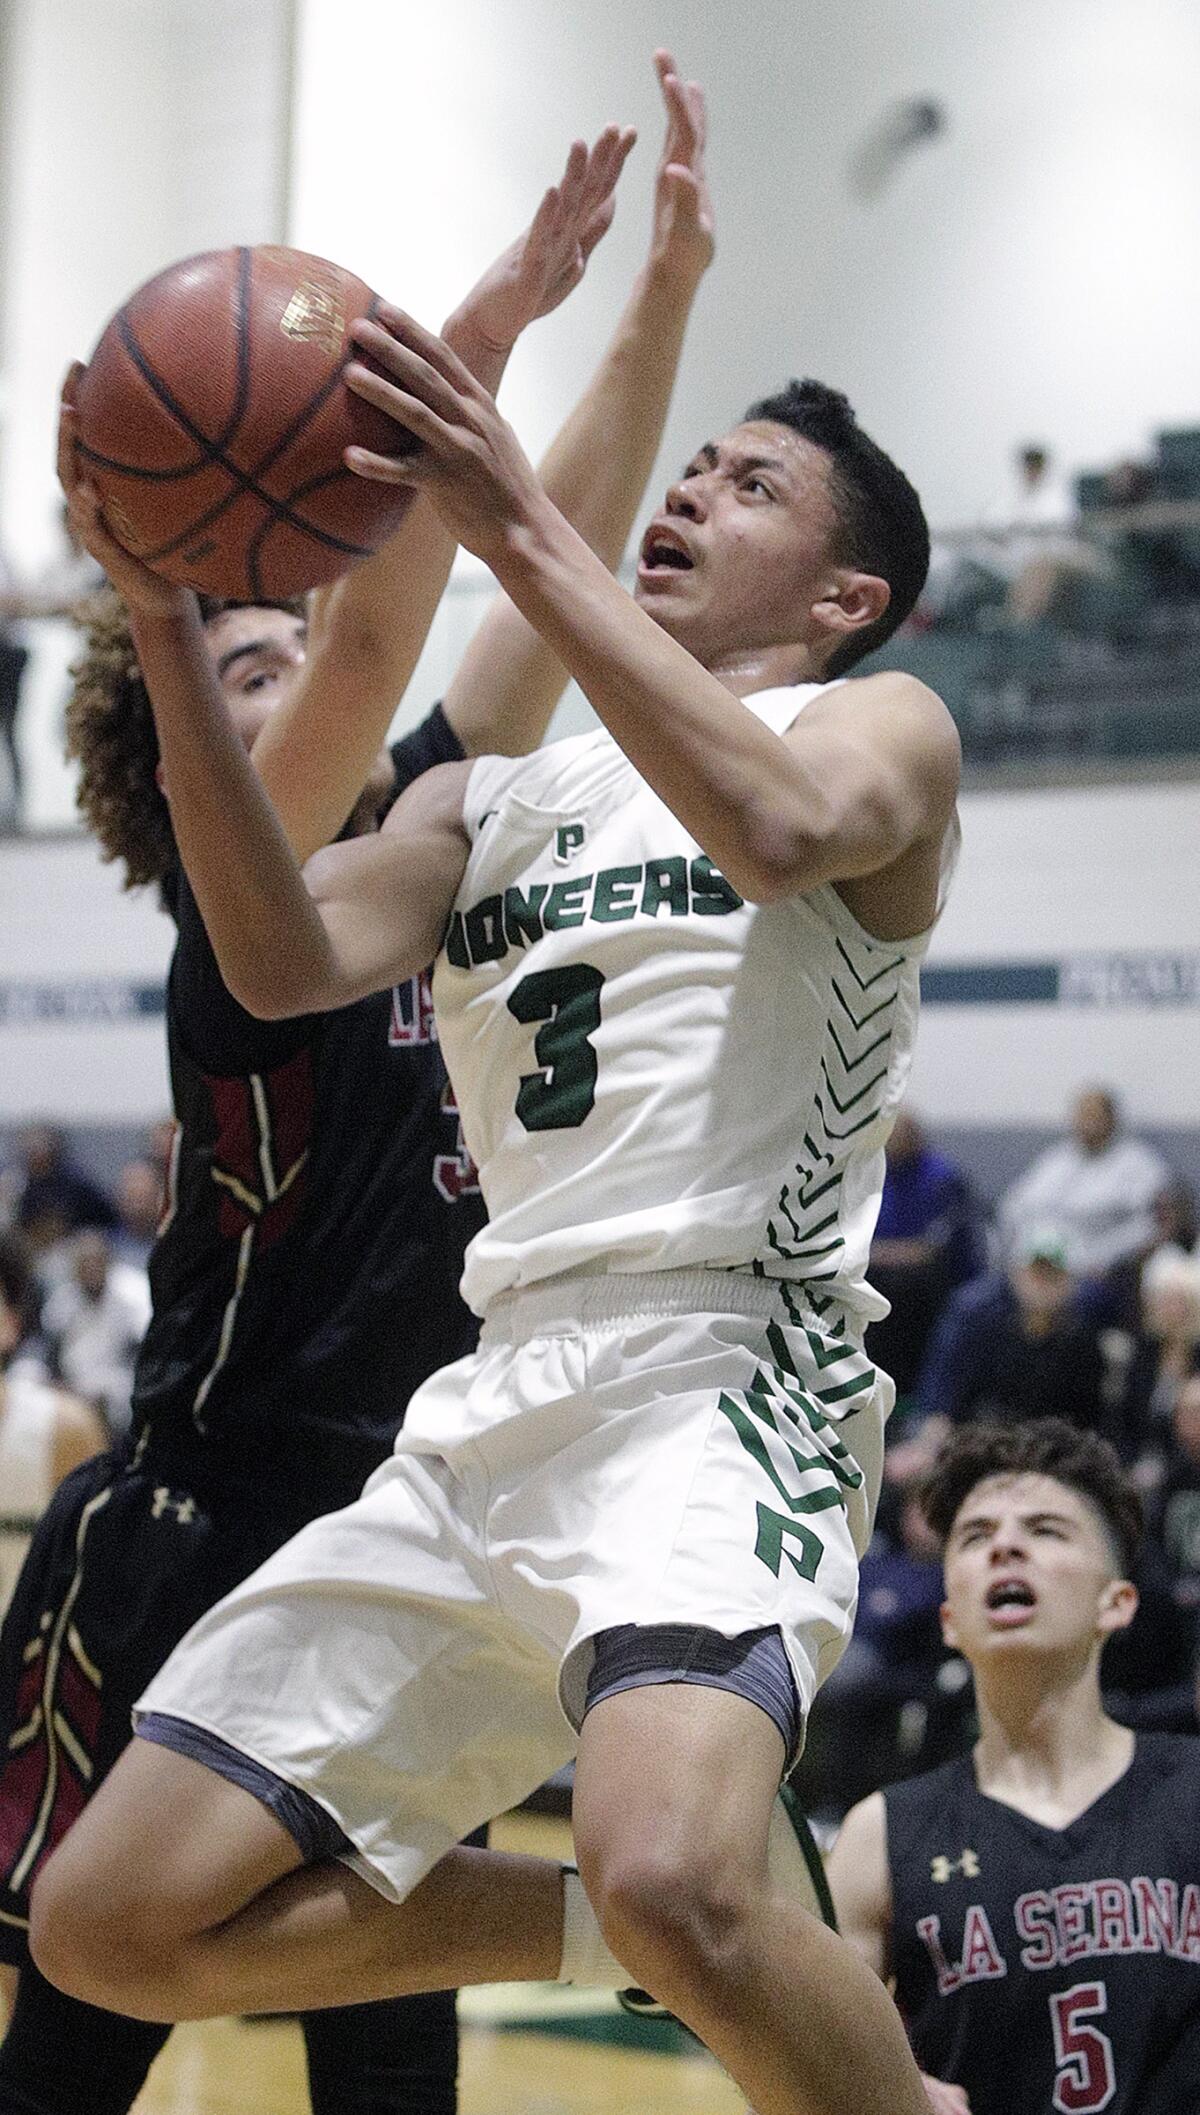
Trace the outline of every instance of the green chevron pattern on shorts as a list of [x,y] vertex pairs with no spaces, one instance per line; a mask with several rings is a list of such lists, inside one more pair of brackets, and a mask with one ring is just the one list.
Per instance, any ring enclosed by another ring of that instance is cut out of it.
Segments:
[[[838,1336],[823,1337],[804,1320],[793,1291],[783,1286],[784,1303],[799,1340],[795,1346],[778,1322],[769,1323],[766,1337],[773,1362],[769,1368],[758,1366],[744,1392],[721,1391],[717,1406],[770,1486],[773,1501],[756,1500],[754,1553],[777,1577],[784,1557],[805,1580],[815,1578],[823,1547],[820,1536],[803,1525],[804,1518],[846,1505],[846,1493],[862,1488],[863,1475],[821,1402],[839,1403],[867,1393],[875,1385],[876,1371],[860,1346],[845,1338],[845,1317],[838,1317]],[[768,1434],[781,1444],[796,1478],[808,1488],[799,1488],[768,1443]],[[826,1388],[813,1385],[827,1373],[832,1375]],[[799,1370],[812,1359],[812,1372]],[[811,1443],[802,1443],[805,1430]]]

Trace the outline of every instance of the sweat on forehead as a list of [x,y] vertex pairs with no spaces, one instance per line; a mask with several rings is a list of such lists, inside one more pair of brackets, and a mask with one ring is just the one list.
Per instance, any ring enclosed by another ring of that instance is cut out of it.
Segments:
[[714,469],[721,461],[729,461],[742,468],[775,469],[794,476],[800,474],[828,474],[829,456],[821,447],[785,425],[766,420],[743,422],[718,439],[707,441],[698,448],[691,459],[692,464]]

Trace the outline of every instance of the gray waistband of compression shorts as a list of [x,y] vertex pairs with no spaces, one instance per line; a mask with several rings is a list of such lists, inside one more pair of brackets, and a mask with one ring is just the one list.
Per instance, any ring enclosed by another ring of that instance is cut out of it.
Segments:
[[663,1270],[639,1274],[612,1272],[566,1272],[529,1286],[515,1288],[498,1296],[491,1304],[482,1326],[481,1342],[518,1344],[538,1336],[577,1335],[582,1328],[611,1326],[627,1320],[689,1314],[731,1314],[759,1318],[765,1321],[794,1319],[789,1310],[815,1328],[827,1330],[829,1318],[823,1323],[806,1307],[797,1287],[788,1280],[786,1305],[783,1281],[734,1270]]
[[160,1713],[146,1713],[137,1718],[136,1735],[188,1757],[249,1792],[272,1812],[295,1843],[305,1863],[338,1858],[354,1848],[336,1821],[315,1799],[207,1729],[181,1717]]
[[800,1699],[778,1627],[751,1630],[729,1639],[705,1627],[679,1624],[645,1626],[626,1624],[603,1631],[594,1640],[595,1655],[587,1686],[584,1715],[606,1697],[632,1688],[677,1683],[716,1687],[742,1696],[760,1708],[775,1724],[785,1744],[785,1773],[797,1758],[804,1728]]

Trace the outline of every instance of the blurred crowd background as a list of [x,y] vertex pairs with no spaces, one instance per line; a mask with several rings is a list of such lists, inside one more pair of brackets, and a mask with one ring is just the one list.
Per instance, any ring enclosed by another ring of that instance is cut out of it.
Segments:
[[[1194,1190],[1155,1147],[1125,1125],[1116,1096],[1103,1084],[1084,1084],[1066,1113],[1063,1131],[1000,1195],[982,1196],[938,1141],[936,1122],[906,1107],[893,1130],[871,1276],[893,1305],[867,1343],[898,1384],[878,1527],[863,1569],[859,1617],[852,1644],[818,1700],[799,1782],[813,1811],[832,1820],[871,1788],[956,1752],[973,1734],[969,1671],[940,1641],[941,1566],[913,1494],[943,1436],[966,1421],[1054,1413],[1110,1439],[1139,1487],[1149,1524],[1137,1581],[1142,1605],[1133,1627],[1109,1643],[1104,1667],[1110,1708],[1127,1724],[1150,1729],[1196,1731],[1200,1661],[1200,1246]],[[108,1182],[62,1128],[28,1125],[0,1173],[0,1341],[8,1345],[7,1374],[61,1389],[96,1412],[96,1445],[126,1437],[134,1358],[149,1312],[148,1264],[169,1181],[172,1126],[148,1120],[140,1148]]]

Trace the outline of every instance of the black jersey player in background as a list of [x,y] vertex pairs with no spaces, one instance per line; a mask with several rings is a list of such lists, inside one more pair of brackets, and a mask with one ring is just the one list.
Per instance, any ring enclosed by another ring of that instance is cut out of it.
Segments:
[[[463,1253],[482,1213],[436,1044],[424,980],[319,1018],[264,1025],[227,995],[175,850],[150,712],[125,611],[114,595],[97,606],[69,717],[86,814],[131,883],[158,882],[179,931],[168,987],[168,1040],[177,1128],[169,1200],[150,1268],[155,1310],[136,1373],[133,1450],[77,1473],[45,1518],[4,1630],[0,1683],[0,1957],[21,1967],[14,2019],[0,2050],[0,2115],[125,2115],[168,2032],[65,2000],[28,1964],[25,1941],[31,1879],[129,1739],[131,1703],[192,1621],[311,1517],[349,1502],[389,1449],[408,1397],[424,1377],[471,1347],[478,1326],[457,1295]],[[389,752],[379,745],[414,666],[450,567],[454,545],[418,500],[392,545],[315,600],[308,629],[301,608],[218,608],[205,614],[208,649],[290,842],[302,858],[349,825],[370,829],[410,780],[433,764],[486,750],[521,753],[541,740],[566,674],[509,604],[493,605],[443,703]],[[660,52],[656,62],[667,113],[648,258],[595,378],[548,456],[546,473],[564,508],[609,564],[618,560],[660,441],[688,315],[714,245],[703,157],[704,101]],[[573,147],[565,179],[448,326],[463,356],[493,388],[516,334],[570,291],[611,218],[613,191],[633,135],[610,127],[591,151]],[[314,2115],[442,2115],[454,2105],[457,2049],[452,1995],[314,2013],[304,2020]],[[169,623],[182,593],[114,553],[109,569],[136,618]]]
[[1133,1734],[1103,1712],[1099,1666],[1105,1639],[1130,1624],[1138,1601],[1130,1576],[1140,1530],[1140,1506],[1108,1444],[1055,1419],[1019,1425],[967,1427],[946,1445],[925,1485],[924,1512],[945,1547],[944,1634],[973,1670],[981,1733],[974,1753],[872,1796],[849,1813],[828,1869],[842,1929],[881,1974],[891,1976],[933,2107],[945,2115],[1184,2115],[1200,2106],[1200,1741],[1187,1735]]

